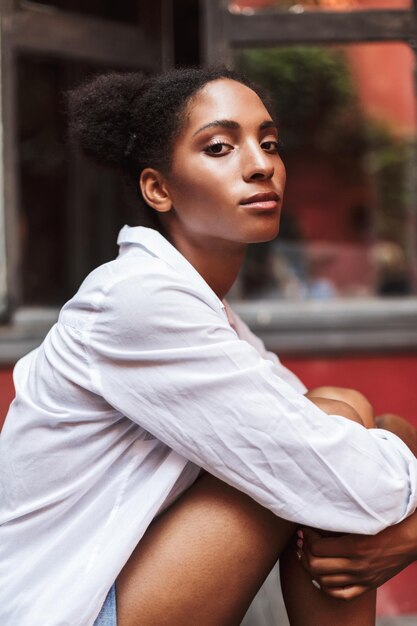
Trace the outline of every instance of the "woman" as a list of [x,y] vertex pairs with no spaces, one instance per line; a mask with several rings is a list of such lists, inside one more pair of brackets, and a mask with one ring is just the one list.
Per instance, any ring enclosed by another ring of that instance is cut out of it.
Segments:
[[114,584],[117,578],[117,626],[161,624],[237,624],[274,561],[282,555],[287,606],[292,624],[370,625],[374,620],[374,593],[361,596],[348,605],[319,593],[292,553],[282,554],[298,522],[329,531],[375,533],[411,514],[417,502],[415,458],[401,440],[382,430],[365,431],[355,410],[343,402],[312,393],[310,401],[301,382],[267,352],[223,301],[236,276],[248,244],[269,240],[277,236],[286,174],[278,152],[278,133],[266,103],[245,79],[225,69],[194,69],[145,80],[136,75],[109,75],[93,80],[70,96],[72,130],[86,153],[101,162],[121,168],[137,195],[141,223],[152,228],[123,228],[119,236],[119,258],[95,270],[66,305],[42,346],[22,359],[15,368],[16,397],[7,418],[1,440],[3,506],[0,545],[0,623],[4,626],[116,624]]

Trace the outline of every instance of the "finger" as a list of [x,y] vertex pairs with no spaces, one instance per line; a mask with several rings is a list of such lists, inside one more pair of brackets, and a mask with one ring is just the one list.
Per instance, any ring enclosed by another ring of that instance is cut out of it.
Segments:
[[329,576],[316,576],[315,577],[323,588],[338,588],[350,586],[358,586],[358,581],[352,576],[347,575]]
[[316,540],[320,540],[323,536],[317,531],[309,527],[302,527],[301,530],[306,541],[311,542]]
[[324,537],[317,530],[310,528],[306,527],[302,527],[297,533],[299,538],[301,538],[305,547],[309,546],[310,547],[320,541]]
[[323,558],[314,556],[307,550],[303,550],[303,557],[305,560],[307,565],[307,569],[314,574],[320,575],[355,574],[356,570],[356,564],[349,559],[341,558]]
[[297,550],[296,553],[298,560],[300,560],[304,568],[312,578],[321,579],[325,576],[331,577],[340,576],[349,577],[349,581],[353,583],[357,582],[354,577],[354,572],[350,571],[350,561],[339,559],[319,559],[313,557],[303,550]]
[[313,531],[312,530],[304,532],[304,547],[309,549],[310,552],[316,556],[323,557],[335,557],[354,558],[355,552],[353,544],[354,540],[351,535],[345,535],[330,537],[322,537]]
[[322,591],[328,595],[334,598],[346,600],[350,600],[357,597],[370,590],[370,588],[365,586],[358,585],[349,586],[340,588],[328,588],[322,587]]

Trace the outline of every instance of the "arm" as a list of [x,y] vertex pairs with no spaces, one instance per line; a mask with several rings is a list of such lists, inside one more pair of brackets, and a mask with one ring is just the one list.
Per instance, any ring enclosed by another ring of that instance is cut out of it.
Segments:
[[[280,517],[330,530],[374,533],[400,520],[414,510],[417,499],[415,480],[417,473],[416,462],[402,442],[382,431],[367,431],[360,426],[339,416],[329,417],[309,400],[279,377],[272,362],[264,359],[231,329],[220,306],[203,298],[202,294],[176,275],[166,276],[150,272],[114,284],[104,300],[86,339],[86,352],[97,374],[93,382],[95,391],[122,415],[127,416],[179,454],[245,493]],[[370,476],[369,483],[363,480],[363,471]]]
[[283,365],[278,356],[273,352],[267,350],[262,340],[252,332],[245,322],[240,317],[230,306],[227,301],[223,301],[225,306],[228,319],[232,327],[237,333],[239,337],[254,347],[263,358],[272,362],[275,366],[274,370],[279,377],[290,385],[300,393],[305,394],[308,390],[296,374]]
[[356,597],[369,590],[380,586],[417,559],[417,512],[404,521],[388,528],[374,536],[348,534],[337,537],[323,537],[317,532],[309,528],[303,528],[304,539],[303,546],[303,564],[313,579],[319,582],[323,591],[334,597],[348,599]]
[[[375,536],[359,535],[344,535],[337,537],[325,537],[310,528],[304,528],[303,564],[313,578],[319,581],[324,591],[335,597],[352,598],[381,585],[417,559],[417,513],[414,514],[399,524],[389,527]],[[377,418],[378,425],[394,433],[402,439],[415,454],[417,453],[417,433],[408,421],[395,415],[387,414]]]

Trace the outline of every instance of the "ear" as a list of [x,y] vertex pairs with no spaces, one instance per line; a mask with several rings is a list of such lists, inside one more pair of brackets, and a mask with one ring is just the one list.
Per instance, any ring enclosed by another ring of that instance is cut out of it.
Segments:
[[159,212],[168,212],[172,207],[172,201],[164,177],[159,171],[152,168],[145,168],[141,173],[139,183],[142,194],[147,204]]

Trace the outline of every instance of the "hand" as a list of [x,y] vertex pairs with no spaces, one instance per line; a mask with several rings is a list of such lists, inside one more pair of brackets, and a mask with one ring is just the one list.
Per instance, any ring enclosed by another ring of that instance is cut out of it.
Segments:
[[388,528],[375,536],[357,535],[324,536],[309,528],[303,528],[303,545],[301,551],[301,560],[312,579],[318,582],[325,593],[336,598],[351,599],[379,586],[402,570],[417,558],[417,512],[399,524]]

